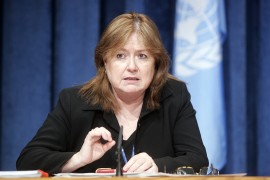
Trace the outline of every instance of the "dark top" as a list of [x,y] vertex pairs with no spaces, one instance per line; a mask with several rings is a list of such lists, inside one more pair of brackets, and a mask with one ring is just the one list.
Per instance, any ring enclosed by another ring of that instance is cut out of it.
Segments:
[[[197,171],[204,166],[208,166],[208,161],[205,148],[203,144],[195,116],[195,112],[190,101],[190,95],[184,83],[174,80],[168,80],[162,91],[160,102],[161,108],[157,110],[148,110],[144,103],[142,109],[137,125],[137,129],[129,139],[125,142],[128,156],[130,156],[131,147],[134,145],[136,154],[141,152],[145,152],[153,158],[160,172],[165,171],[170,172],[181,166],[191,166]],[[100,106],[91,106],[87,104],[78,93],[80,86],[65,89],[61,91],[57,105],[53,111],[49,113],[46,120],[35,136],[22,151],[17,161],[16,165],[18,170],[24,170],[41,169],[51,174],[59,173],[62,166],[71,158],[73,154],[79,151],[88,132],[95,127],[103,126],[111,132],[113,138],[117,143],[118,134],[120,127],[114,114],[103,112]],[[94,172],[97,168],[106,167],[116,168],[116,145],[111,149],[100,159],[77,170],[76,172]]]

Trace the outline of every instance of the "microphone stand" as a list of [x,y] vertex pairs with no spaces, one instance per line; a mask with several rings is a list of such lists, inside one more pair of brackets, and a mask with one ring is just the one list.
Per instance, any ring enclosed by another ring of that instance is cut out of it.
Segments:
[[119,136],[118,137],[117,148],[116,152],[117,158],[117,165],[116,172],[116,176],[123,176],[123,174],[121,164],[121,155],[120,157],[121,153],[122,140],[123,134],[123,126],[120,126]]

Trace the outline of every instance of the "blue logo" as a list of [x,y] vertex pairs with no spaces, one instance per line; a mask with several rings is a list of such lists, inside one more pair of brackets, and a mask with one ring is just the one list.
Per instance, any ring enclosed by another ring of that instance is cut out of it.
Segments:
[[213,3],[212,0],[182,0],[177,2],[180,3],[177,7],[176,12],[176,30],[174,35],[175,37],[175,56],[174,74],[179,77],[188,77],[194,75],[200,71],[201,71],[215,67],[217,64],[221,62],[221,39],[218,27],[219,27],[219,20],[217,14],[218,8],[217,3]]

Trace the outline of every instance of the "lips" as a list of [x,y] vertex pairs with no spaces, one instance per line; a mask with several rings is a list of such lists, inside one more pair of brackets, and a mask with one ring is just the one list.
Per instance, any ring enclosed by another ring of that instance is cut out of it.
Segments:
[[124,78],[124,80],[139,80],[139,78],[135,77],[128,77]]

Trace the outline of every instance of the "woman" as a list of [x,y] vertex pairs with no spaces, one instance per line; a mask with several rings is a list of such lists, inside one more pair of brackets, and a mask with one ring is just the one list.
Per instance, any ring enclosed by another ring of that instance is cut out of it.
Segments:
[[123,170],[129,172],[156,172],[165,171],[170,172],[181,166],[191,166],[197,171],[203,166],[209,166],[205,148],[202,142],[195,116],[195,112],[190,101],[190,96],[184,83],[175,79],[168,73],[169,57],[164,48],[157,28],[153,21],[144,14],[128,13],[116,17],[105,30],[95,51],[95,61],[97,69],[97,75],[87,83],[81,86],[64,89],[60,94],[57,106],[48,116],[45,122],[31,141],[23,150],[17,161],[17,170],[36,169],[42,169],[52,174],[62,172],[93,172],[98,168],[116,168],[115,144],[121,124],[123,128],[123,153],[127,156],[122,159],[124,164]]

